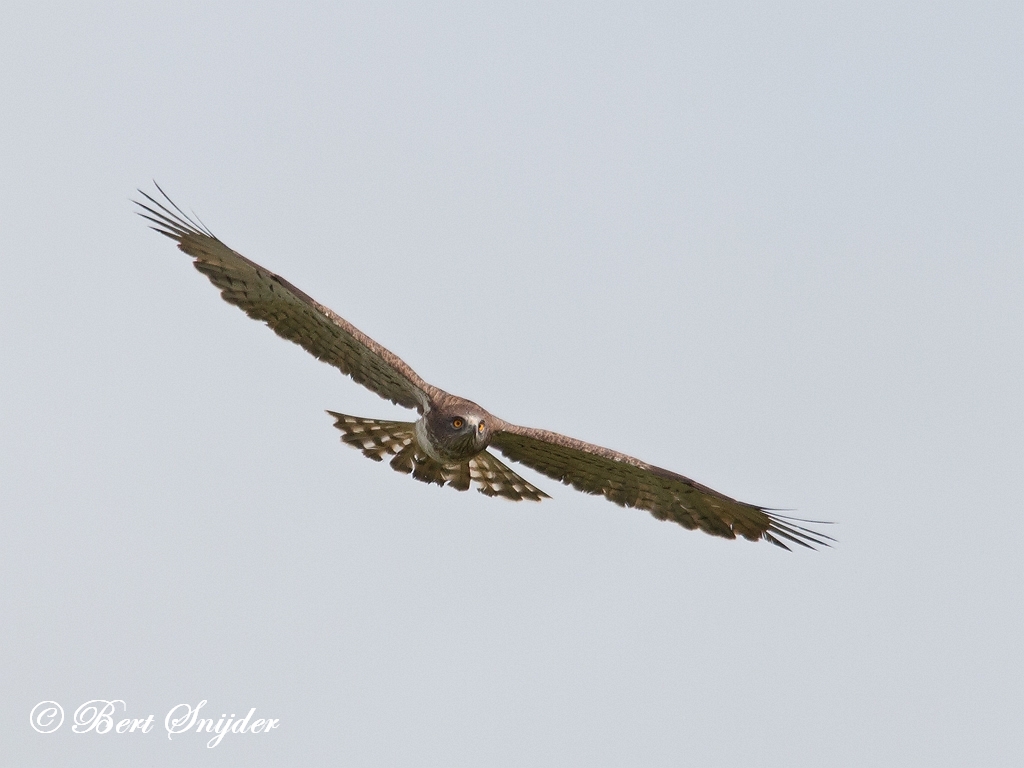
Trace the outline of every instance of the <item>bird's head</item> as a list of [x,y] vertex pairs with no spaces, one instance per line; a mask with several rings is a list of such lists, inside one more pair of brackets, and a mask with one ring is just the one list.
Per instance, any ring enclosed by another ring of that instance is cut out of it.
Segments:
[[428,428],[435,446],[444,453],[445,457],[455,460],[468,459],[486,448],[490,441],[493,417],[481,407],[470,401],[459,398],[452,397],[449,402],[436,404],[425,416]]

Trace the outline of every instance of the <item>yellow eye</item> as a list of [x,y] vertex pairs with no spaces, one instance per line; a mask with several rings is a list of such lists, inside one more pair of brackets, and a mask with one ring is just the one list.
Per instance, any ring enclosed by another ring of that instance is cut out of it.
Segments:
[[478,426],[478,430],[479,432],[483,432],[485,428],[485,426],[484,422],[480,422]]
[[464,423],[461,418],[454,418],[452,421],[452,426],[456,429],[461,429]]

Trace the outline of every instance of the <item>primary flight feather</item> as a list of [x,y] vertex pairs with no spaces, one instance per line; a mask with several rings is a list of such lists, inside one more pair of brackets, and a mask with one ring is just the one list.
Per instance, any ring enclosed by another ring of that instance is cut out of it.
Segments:
[[514,500],[547,498],[547,494],[521,477],[486,449],[493,447],[505,457],[584,492],[601,495],[619,505],[647,510],[657,518],[726,538],[764,539],[784,548],[791,542],[805,547],[828,546],[831,538],[767,509],[733,499],[688,478],[615,451],[544,430],[521,427],[501,420],[472,402],[426,383],[401,359],[287,281],[230,249],[200,222],[187,215],[157,186],[163,202],[140,190],[146,202],[135,202],[154,230],[177,242],[179,249],[194,259],[194,266],[220,290],[223,298],[287,339],[294,342],[385,399],[418,412],[421,417],[413,423],[356,417],[329,411],[344,441],[378,462],[389,454],[391,467],[423,481],[465,490],[475,484],[482,493]]

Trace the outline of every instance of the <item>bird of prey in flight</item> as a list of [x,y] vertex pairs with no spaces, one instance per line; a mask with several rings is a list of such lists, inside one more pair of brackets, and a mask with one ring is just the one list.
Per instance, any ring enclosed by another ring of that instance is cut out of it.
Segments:
[[179,249],[194,259],[194,266],[220,290],[222,297],[252,318],[264,322],[280,336],[295,343],[385,399],[418,412],[419,420],[407,422],[357,417],[329,411],[343,441],[377,462],[389,454],[391,467],[422,481],[465,491],[475,484],[481,493],[517,501],[547,499],[547,494],[520,476],[487,449],[494,448],[505,457],[584,492],[601,495],[619,505],[647,510],[656,518],[730,539],[766,540],[786,549],[791,543],[810,548],[829,545],[831,538],[775,511],[735,500],[681,475],[612,450],[541,429],[528,428],[505,422],[471,401],[446,392],[424,381],[401,359],[292,284],[229,248],[198,220],[186,214],[157,186],[161,200],[139,190],[146,202],[135,201],[154,230],[177,242]]

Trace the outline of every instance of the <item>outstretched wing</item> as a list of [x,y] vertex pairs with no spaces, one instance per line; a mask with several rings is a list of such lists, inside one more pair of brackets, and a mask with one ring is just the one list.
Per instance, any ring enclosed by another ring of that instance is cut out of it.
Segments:
[[318,358],[332,365],[380,396],[402,406],[423,412],[434,388],[424,382],[407,364],[326,307],[320,304],[285,280],[242,256],[225,245],[203,225],[186,215],[157,187],[167,205],[139,190],[149,203],[135,202],[143,210],[138,213],[154,224],[153,229],[177,242],[180,249],[194,259],[194,266],[216,286],[225,300],[239,307],[250,317],[264,322],[280,336],[296,343]]
[[680,475],[616,452],[555,433],[503,423],[492,437],[491,444],[510,460],[520,462],[548,476],[587,493],[601,495],[622,506],[649,510],[657,519],[673,521],[689,529],[699,529],[716,536],[733,539],[738,535],[751,540],[764,539],[787,549],[786,541],[810,548],[829,545],[830,537],[799,525],[793,520],[774,514],[767,509],[737,501]]

